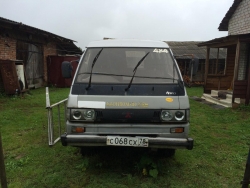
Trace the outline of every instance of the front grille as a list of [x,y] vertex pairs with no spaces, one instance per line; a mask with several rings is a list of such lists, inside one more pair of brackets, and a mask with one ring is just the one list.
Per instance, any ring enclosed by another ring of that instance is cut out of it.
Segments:
[[98,118],[102,118],[103,116],[103,115],[102,111],[96,111],[96,117]]
[[159,111],[154,111],[154,113],[153,117],[160,117],[160,113],[162,112]]
[[160,119],[160,115],[161,111],[159,110],[141,109],[104,109],[102,110],[97,110],[96,113],[96,121],[101,122],[108,123],[108,122],[112,123],[116,122],[125,123],[129,122],[134,123],[140,123],[161,122]]

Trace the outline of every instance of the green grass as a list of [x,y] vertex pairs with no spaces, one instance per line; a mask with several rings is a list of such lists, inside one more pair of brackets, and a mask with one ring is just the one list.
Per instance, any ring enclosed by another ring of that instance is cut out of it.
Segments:
[[[10,187],[61,187],[72,187],[103,188],[107,187],[124,188],[132,187],[147,188],[170,187],[170,188],[219,187],[239,187],[243,177],[250,141],[249,137],[250,129],[250,107],[242,107],[236,110],[230,109],[213,109],[212,107],[190,99],[191,111],[191,125],[190,136],[195,140],[194,150],[177,150],[175,156],[171,158],[160,157],[141,148],[107,148],[97,149],[84,157],[81,156],[78,148],[68,147],[64,147],[59,143],[52,147],[48,147],[47,130],[47,112],[45,108],[45,88],[31,90],[29,95],[25,95],[22,97],[14,97],[0,96],[0,124],[4,151],[8,185]],[[64,89],[50,88],[50,95],[52,104],[67,97],[69,89]],[[188,88],[188,96],[202,96],[202,88]],[[149,173],[149,169],[153,172],[154,168],[159,173],[155,179]]]

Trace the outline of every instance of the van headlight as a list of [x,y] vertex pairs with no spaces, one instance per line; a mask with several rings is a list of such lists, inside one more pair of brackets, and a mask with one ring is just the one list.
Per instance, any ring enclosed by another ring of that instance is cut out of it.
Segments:
[[79,110],[75,110],[75,112],[74,110],[72,115],[75,120],[77,120],[81,119],[82,115],[82,114]]
[[178,121],[176,122],[183,121],[181,122],[187,121],[186,116],[185,110],[162,110],[161,113],[160,117],[162,121],[169,121],[173,122],[176,121],[174,122]]
[[93,121],[95,118],[95,113],[94,109],[71,109],[70,118],[71,120],[80,121],[82,120],[85,121],[83,120],[88,121]]
[[85,111],[84,109],[83,115],[84,119],[89,120],[93,120],[95,117],[95,111],[91,109],[86,109]]
[[178,121],[182,121],[183,120],[185,116],[183,112],[179,111],[176,111],[175,114],[175,119]]
[[173,117],[173,113],[172,115],[171,111],[167,110],[162,110],[161,115],[161,119],[165,121],[170,121]]

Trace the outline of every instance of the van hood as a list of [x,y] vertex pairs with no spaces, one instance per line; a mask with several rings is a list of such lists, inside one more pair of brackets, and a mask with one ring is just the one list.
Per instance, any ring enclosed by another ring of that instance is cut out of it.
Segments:
[[70,94],[68,100],[68,108],[81,108],[104,109],[189,109],[189,103],[188,96],[116,96],[94,95],[74,95]]

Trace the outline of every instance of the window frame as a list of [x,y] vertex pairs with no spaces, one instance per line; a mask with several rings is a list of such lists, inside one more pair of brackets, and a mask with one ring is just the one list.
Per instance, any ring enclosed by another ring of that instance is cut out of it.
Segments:
[[[208,70],[207,72],[208,76],[224,76],[226,75],[227,61],[227,50],[229,49],[225,48],[217,47],[219,48],[210,48],[210,50],[208,62]],[[217,49],[217,54],[216,59],[211,59],[210,56],[211,58],[211,53],[212,49]],[[225,59],[220,59],[220,49],[226,49],[225,55]],[[223,63],[219,61],[225,61],[223,62],[224,64],[223,72],[222,74],[218,73],[220,72],[219,65],[221,63]],[[211,72],[212,69],[212,73]],[[212,65],[212,68],[211,67]]]

